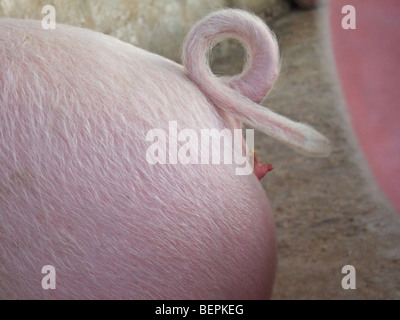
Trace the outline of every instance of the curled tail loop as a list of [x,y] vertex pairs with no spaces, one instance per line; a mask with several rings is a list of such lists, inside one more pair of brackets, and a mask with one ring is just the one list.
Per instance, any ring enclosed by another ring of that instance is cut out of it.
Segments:
[[[258,104],[271,88],[279,71],[279,51],[276,39],[263,21],[254,15],[242,10],[232,9],[224,9],[212,13],[196,24],[189,33],[184,43],[182,59],[188,76],[215,105],[227,112],[233,117],[259,130],[304,153],[315,156],[326,156],[330,154],[331,149],[329,140],[312,128],[304,124],[292,121]],[[209,63],[209,54],[216,44],[228,38],[235,38],[241,43],[247,54],[247,60],[242,72],[238,76],[218,78],[212,73]]]

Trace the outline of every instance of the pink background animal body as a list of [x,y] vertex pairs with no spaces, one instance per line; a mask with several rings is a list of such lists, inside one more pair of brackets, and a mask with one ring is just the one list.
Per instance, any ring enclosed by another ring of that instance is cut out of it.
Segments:
[[[330,2],[330,21],[333,46],[337,68],[347,105],[347,109],[351,117],[352,126],[371,170],[376,180],[388,198],[400,214],[400,93],[398,89],[400,80],[400,69],[398,65],[400,53],[400,21],[399,17],[400,9],[400,3],[395,0],[386,0],[379,3],[373,0],[357,1],[338,0]],[[352,5],[356,11],[356,30],[347,30],[339,27],[345,15],[341,9],[346,5]]]

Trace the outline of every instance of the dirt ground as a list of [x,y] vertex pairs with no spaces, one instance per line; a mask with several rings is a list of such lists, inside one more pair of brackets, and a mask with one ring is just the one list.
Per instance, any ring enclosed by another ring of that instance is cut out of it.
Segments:
[[[255,146],[260,160],[273,164],[275,169],[262,180],[273,209],[277,226],[278,248],[278,271],[272,299],[400,299],[400,216],[386,203],[378,190],[370,183],[365,170],[361,169],[364,163],[345,119],[340,111],[344,104],[332,68],[333,64],[323,40],[327,38],[321,31],[320,19],[323,9],[309,11],[295,11],[269,23],[278,38],[282,59],[281,75],[272,91],[263,104],[292,119],[310,124],[331,139],[334,145],[334,151],[330,157],[325,159],[308,158],[293,151],[289,148],[259,132],[255,136]],[[344,265],[354,265],[356,272],[356,290],[344,290],[340,284],[344,275],[341,271]],[[240,70],[240,52],[219,63],[217,70]]]

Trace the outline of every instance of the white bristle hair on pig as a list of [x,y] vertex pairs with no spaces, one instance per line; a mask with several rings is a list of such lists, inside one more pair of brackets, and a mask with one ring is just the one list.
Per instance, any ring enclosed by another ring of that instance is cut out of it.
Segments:
[[[103,34],[75,27],[57,24],[56,30],[43,30],[40,21],[0,18],[0,299],[268,299],[271,295],[276,266],[276,245],[274,221],[268,199],[258,179],[266,168],[255,162],[253,175],[235,175],[235,164],[151,164],[146,160],[147,133],[155,127],[167,131],[170,121],[176,122],[179,129],[239,129],[243,122],[305,153],[316,156],[327,156],[331,150],[328,140],[310,127],[287,119],[258,104],[270,89],[278,73],[279,57],[277,42],[268,27],[256,15],[241,10],[227,9],[212,13],[196,24],[190,32],[183,46],[183,66]],[[228,38],[238,39],[248,54],[242,74],[231,77],[217,77],[210,70],[208,54],[217,43]],[[44,289],[42,267],[50,265],[56,270],[56,289]]]

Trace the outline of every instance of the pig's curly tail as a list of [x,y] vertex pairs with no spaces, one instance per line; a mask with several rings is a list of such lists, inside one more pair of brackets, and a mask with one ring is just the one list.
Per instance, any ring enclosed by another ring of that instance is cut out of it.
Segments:
[[[316,156],[328,156],[331,150],[329,140],[312,128],[304,124],[292,121],[258,104],[265,96],[272,86],[279,70],[279,51],[276,39],[263,21],[254,15],[242,10],[230,9],[224,9],[210,14],[194,26],[189,33],[184,43],[182,60],[188,76],[216,106],[224,110],[237,119],[283,142],[304,153]],[[241,74],[231,77],[217,77],[212,73],[209,63],[209,55],[214,46],[223,40],[233,38],[238,40],[247,52],[247,60]]]

